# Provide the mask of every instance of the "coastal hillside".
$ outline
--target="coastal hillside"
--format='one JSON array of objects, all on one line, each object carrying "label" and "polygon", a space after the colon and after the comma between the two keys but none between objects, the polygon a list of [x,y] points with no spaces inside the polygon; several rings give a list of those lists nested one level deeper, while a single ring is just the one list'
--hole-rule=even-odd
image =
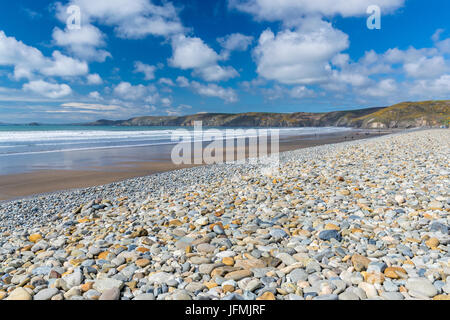
[{"label": "coastal hillside", "polygon": [[409,128],[429,126],[433,127],[448,126],[450,119],[450,100],[445,101],[435,101],[413,102],[405,102],[386,108],[381,109],[376,112],[352,119],[352,126],[367,128]]},{"label": "coastal hillside", "polygon": [[236,114],[218,113],[206,113],[183,116],[148,116],[116,121],[106,120],[100,120],[87,125],[148,126],[192,126],[194,121],[202,121],[204,126],[215,127],[278,127],[343,126],[359,128],[404,128],[427,127],[438,127],[449,124],[450,116],[450,100],[444,101],[406,102],[388,107],[371,108],[347,111],[340,111],[325,113],[256,113],[258,112]]}]

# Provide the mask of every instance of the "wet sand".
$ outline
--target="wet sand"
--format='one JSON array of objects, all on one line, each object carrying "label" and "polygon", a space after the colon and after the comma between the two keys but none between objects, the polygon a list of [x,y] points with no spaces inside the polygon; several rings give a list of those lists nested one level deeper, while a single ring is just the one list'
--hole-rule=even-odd
[{"label": "wet sand", "polygon": [[[115,161],[106,165],[88,165],[84,168],[80,169],[61,170],[47,169],[36,170],[27,173],[4,175],[0,175],[0,201],[17,199],[29,196],[65,190],[91,187],[103,185],[132,178],[151,175],[157,173],[197,166],[199,165],[176,165],[171,162],[170,153],[173,145],[139,148],[124,148],[118,151],[123,157],[115,155]],[[282,152],[321,145],[368,138],[389,134],[391,131],[380,131],[369,131],[347,132],[330,134],[295,137],[290,137],[280,141],[279,151]],[[97,154],[91,152],[83,157],[94,157],[98,156],[109,157],[103,150],[101,155]]]}]

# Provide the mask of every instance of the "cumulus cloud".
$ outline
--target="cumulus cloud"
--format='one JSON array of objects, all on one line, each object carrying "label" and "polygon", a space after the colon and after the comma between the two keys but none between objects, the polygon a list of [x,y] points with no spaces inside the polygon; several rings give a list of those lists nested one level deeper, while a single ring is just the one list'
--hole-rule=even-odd
[{"label": "cumulus cloud", "polygon": [[169,86],[175,86],[175,83],[171,80],[173,79],[165,78],[160,78],[158,81],[158,83]]},{"label": "cumulus cloud", "polygon": [[257,71],[260,76],[270,80],[275,80],[281,83],[288,84],[310,84],[322,82],[327,80],[331,73],[330,61],[335,55],[348,48],[349,44],[348,36],[342,32],[332,27],[330,23],[314,18],[306,21],[300,28],[293,30],[286,29],[275,35],[270,29],[265,30],[261,35],[259,39],[258,44],[254,51],[254,57],[257,64]]},{"label": "cumulus cloud", "polygon": [[210,97],[216,97],[221,99],[229,103],[233,103],[238,101],[238,98],[236,92],[231,88],[224,88],[215,84],[202,84],[195,81],[194,80],[191,84],[192,87],[198,94]]},{"label": "cumulus cloud", "polygon": [[143,73],[144,75],[144,79],[147,80],[153,80],[155,77],[154,72],[155,74],[156,67],[154,66],[148,65],[143,63],[139,61],[138,61],[134,64],[135,70],[134,68],[134,73]]},{"label": "cumulus cloud", "polygon": [[344,17],[357,16],[365,15],[368,7],[375,4],[380,6],[383,12],[391,12],[404,5],[405,0],[378,0],[374,2],[373,0],[317,0],[313,1],[309,0],[281,0],[277,1],[267,0],[229,0],[229,7],[253,15],[257,20],[278,21],[282,21],[288,24],[296,24],[299,19],[305,16],[318,15],[332,17],[330,16],[340,15]]},{"label": "cumulus cloud", "polygon": [[[149,35],[158,36],[168,36],[184,32],[185,29],[180,21],[176,8],[169,2],[164,2],[160,5],[155,4],[150,0],[71,0],[67,5],[75,5],[79,6],[84,17],[84,21],[89,23],[94,22],[113,27],[117,36],[122,38],[137,39],[142,39]],[[67,17],[66,10],[67,7],[60,4],[57,7],[57,15],[61,21],[66,21]]]},{"label": "cumulus cloud", "polygon": [[103,83],[103,81],[99,74],[95,73],[96,74],[91,74],[87,76],[87,83],[93,85],[99,85]]},{"label": "cumulus cloud", "polygon": [[186,77],[180,76],[178,77],[177,77],[176,81],[179,87],[188,87],[190,85],[189,81]]},{"label": "cumulus cloud", "polygon": [[237,71],[231,67],[223,67],[218,65],[218,61],[222,59],[219,55],[199,38],[195,37],[187,37],[184,35],[178,35],[172,39],[173,56],[169,60],[170,65],[184,70],[193,69],[193,73],[207,81],[217,81],[226,80],[238,76]]},{"label": "cumulus cloud", "polygon": [[81,25],[81,29],[77,30],[62,30],[57,27],[54,28],[52,36],[55,45],[66,48],[69,52],[77,57],[87,61],[105,62],[106,58],[111,57],[110,53],[99,48],[106,46],[105,35],[96,27],[89,24]]},{"label": "cumulus cloud", "polygon": [[88,97],[93,99],[96,100],[100,100],[102,99],[101,94],[97,91],[92,91],[94,92],[90,92],[88,96]]},{"label": "cumulus cloud", "polygon": [[145,86],[141,84],[135,86],[128,82],[121,82],[116,86],[115,86],[113,91],[116,96],[118,96],[123,99],[130,100],[138,100],[144,98],[144,96],[148,94],[148,87]]},{"label": "cumulus cloud", "polygon": [[37,49],[27,45],[22,42],[17,40],[13,37],[9,37],[2,31],[0,31],[0,66],[12,66],[14,69],[14,77],[17,81],[23,78],[29,79],[33,78],[37,73],[45,76],[68,77],[78,76],[87,74],[89,70],[87,63],[64,55],[58,51],[54,51],[51,57],[46,57]]},{"label": "cumulus cloud", "polygon": [[217,39],[217,40],[224,49],[231,52],[232,51],[246,51],[248,48],[252,43],[254,39],[252,36],[247,36],[243,34],[239,33],[235,33],[222,37]]},{"label": "cumulus cloud", "polygon": [[26,91],[30,91],[38,94],[48,98],[55,99],[64,97],[70,95],[72,92],[71,88],[65,84],[57,84],[51,83],[41,80],[33,81],[28,83],[24,84],[23,89]]}]

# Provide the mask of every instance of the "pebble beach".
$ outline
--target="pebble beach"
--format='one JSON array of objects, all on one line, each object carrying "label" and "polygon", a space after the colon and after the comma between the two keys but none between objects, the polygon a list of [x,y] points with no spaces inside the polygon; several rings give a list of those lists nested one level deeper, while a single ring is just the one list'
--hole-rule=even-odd
[{"label": "pebble beach", "polygon": [[450,299],[450,254],[449,250],[450,200],[450,130],[434,129],[399,133],[371,139],[327,145],[280,153],[280,171],[276,174],[264,173],[258,165],[233,163],[205,166],[162,173],[97,187],[54,193],[31,198],[0,203],[0,300],[368,300]]}]

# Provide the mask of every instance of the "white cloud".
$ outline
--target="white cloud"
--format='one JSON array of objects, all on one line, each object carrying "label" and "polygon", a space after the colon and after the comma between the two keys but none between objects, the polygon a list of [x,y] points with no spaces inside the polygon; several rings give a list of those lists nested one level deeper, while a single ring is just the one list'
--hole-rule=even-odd
[{"label": "white cloud", "polygon": [[187,87],[191,84],[189,84],[189,80],[186,77],[180,76],[178,77],[177,77],[176,81],[178,85],[178,86],[183,87]]},{"label": "white cloud", "polygon": [[52,36],[55,44],[59,46],[67,48],[69,52],[84,60],[91,61],[104,62],[106,58],[111,57],[111,53],[97,48],[106,46],[104,34],[96,27],[89,24],[81,25],[81,29],[77,30],[62,30],[57,27],[54,28]]},{"label": "white cloud", "polygon": [[340,15],[344,17],[357,16],[365,15],[368,7],[375,4],[380,6],[383,13],[388,13],[403,6],[405,0],[317,0],[313,1],[309,0],[280,0],[276,1],[270,0],[229,0],[229,6],[240,11],[248,13],[254,16],[257,20],[280,21],[293,25],[297,23],[299,19],[305,16],[312,15],[330,16]]},{"label": "white cloud", "polygon": [[90,92],[88,96],[93,99],[96,100],[100,100],[102,99],[101,94],[97,91],[92,91],[94,92]]},{"label": "white cloud", "polygon": [[9,37],[2,31],[0,31],[0,66],[10,66],[14,67],[14,78],[17,80],[24,78],[30,79],[34,77],[36,73],[47,76],[70,77],[84,75],[88,73],[89,69],[87,63],[64,55],[58,51],[54,51],[51,58],[46,57],[37,49],[27,45],[22,42],[17,40],[13,37]]},{"label": "white cloud", "polygon": [[118,96],[123,99],[130,100],[137,100],[142,99],[147,93],[148,95],[148,87],[145,86],[140,84],[135,86],[134,86],[128,82],[121,82],[115,87],[114,88],[114,94]]},{"label": "white cloud", "polygon": [[412,77],[417,78],[434,78],[439,76],[445,73],[448,69],[448,68],[444,59],[442,56],[435,56],[430,58],[424,57],[420,57],[418,60],[410,61],[404,64],[404,68],[407,74]]},{"label": "white cloud", "polygon": [[57,84],[51,83],[41,80],[33,81],[28,83],[24,84],[23,89],[26,91],[30,91],[36,93],[45,97],[55,99],[64,97],[70,95],[72,92],[71,88],[65,84]]},{"label": "white cloud", "polygon": [[87,76],[87,80],[88,84],[97,85],[102,84],[103,82],[103,81],[99,74],[91,74]]},{"label": "white cloud", "polygon": [[223,37],[217,39],[217,40],[225,50],[230,51],[246,51],[248,48],[252,43],[254,39],[252,36],[247,36],[243,34],[239,33],[234,33]]},{"label": "white cloud", "polygon": [[[160,36],[168,36],[184,32],[185,29],[182,25],[178,16],[176,8],[169,2],[164,2],[160,5],[156,5],[152,1],[148,0],[71,0],[67,5],[76,5],[80,7],[84,21],[90,23],[96,21],[102,24],[113,27],[117,35],[122,38],[141,39],[149,35]],[[65,22],[67,18],[66,10],[66,6],[59,5],[57,14],[60,20]]]},{"label": "white cloud", "polygon": [[387,97],[396,93],[397,89],[397,84],[395,80],[393,79],[385,79],[363,90],[362,93],[364,95],[368,95],[374,97]]},{"label": "white cloud", "polygon": [[199,38],[193,37],[187,37],[184,35],[178,35],[172,39],[173,56],[169,60],[170,65],[184,70],[193,69],[195,74],[207,81],[217,81],[226,80],[238,76],[237,71],[231,67],[223,67],[218,65],[218,61],[222,59],[219,55]]},{"label": "white cloud", "polygon": [[203,79],[207,81],[211,81],[215,82],[218,81],[227,80],[238,76],[239,75],[236,70],[232,67],[229,66],[225,67],[220,66],[216,64],[217,65],[214,65],[199,69],[195,70],[193,74],[198,75]]},{"label": "white cloud", "polygon": [[292,88],[289,93],[292,98],[300,99],[304,98],[311,97],[315,96],[315,92],[312,90],[311,90],[304,86],[297,86],[293,88]]},{"label": "white cloud", "polygon": [[169,86],[175,86],[175,84],[171,79],[167,78],[160,78],[158,81],[158,83]]},{"label": "white cloud", "polygon": [[100,112],[103,111],[113,111],[123,109],[119,106],[115,105],[92,104],[84,103],[73,102],[69,102],[71,103],[65,103],[61,105],[61,107],[66,108],[80,109],[87,110],[91,110]]},{"label": "white cloud", "polygon": [[153,80],[155,77],[154,72],[155,74],[156,67],[154,66],[148,65],[143,63],[139,61],[136,61],[134,67],[135,67],[134,72],[135,73],[143,73],[145,76],[144,80]]},{"label": "white cloud", "polygon": [[215,84],[206,84],[208,85],[201,84],[195,81],[194,80],[191,84],[191,85],[194,90],[201,95],[212,97],[216,97],[230,103],[237,102],[238,98],[236,92],[231,88],[224,88],[219,86]]},{"label": "white cloud", "polygon": [[89,70],[87,63],[83,61],[77,60],[62,54],[58,51],[54,51],[52,55],[53,61],[50,62],[48,66],[44,66],[43,68],[39,70],[42,74],[49,76],[58,76],[62,77],[79,76],[87,74]]},{"label": "white cloud", "polygon": [[187,37],[184,35],[178,35],[172,39],[173,55],[169,61],[172,66],[185,70],[188,69],[201,69],[215,64],[220,59],[219,55],[199,38],[191,37]]},{"label": "white cloud", "polygon": [[448,99],[450,95],[450,74],[446,74],[434,79],[430,79],[418,80],[413,83],[410,88],[409,92],[417,96],[433,99]]},{"label": "white cloud", "polygon": [[330,23],[315,18],[309,19],[296,30],[285,30],[280,32],[276,35],[269,29],[263,32],[259,38],[258,45],[254,51],[254,57],[256,61],[258,74],[266,79],[273,80],[286,84],[309,84],[323,82],[330,76],[331,72],[330,60],[341,51],[346,49],[349,45],[348,36],[342,32],[333,28]]}]

